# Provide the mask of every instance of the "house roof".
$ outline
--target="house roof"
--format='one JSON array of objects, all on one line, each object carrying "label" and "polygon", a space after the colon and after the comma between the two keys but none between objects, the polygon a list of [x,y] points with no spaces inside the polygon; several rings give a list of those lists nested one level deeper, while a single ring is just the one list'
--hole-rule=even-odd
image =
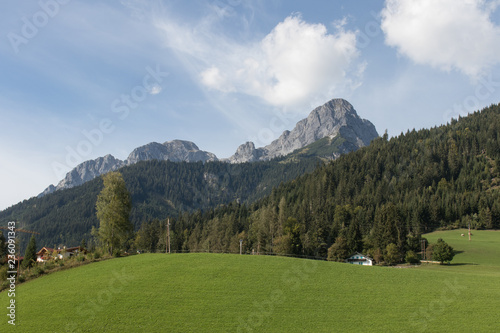
[{"label": "house roof", "polygon": [[373,260],[372,258],[368,256],[358,252],[356,252],[352,254],[347,258],[346,259],[346,260],[350,259],[354,256],[363,256],[364,258],[369,260]]},{"label": "house roof", "polygon": [[[44,249],[45,251],[46,252],[53,253],[55,250],[58,254],[59,253],[64,249],[56,249],[45,247],[44,247],[39,251],[38,250],[37,255],[39,255],[43,254]],[[79,246],[77,247],[65,248],[65,252],[85,251],[85,249]]]},{"label": "house roof", "polygon": [[52,253],[54,250],[55,249],[51,248],[44,247],[35,254],[40,255],[41,255],[43,251]]}]

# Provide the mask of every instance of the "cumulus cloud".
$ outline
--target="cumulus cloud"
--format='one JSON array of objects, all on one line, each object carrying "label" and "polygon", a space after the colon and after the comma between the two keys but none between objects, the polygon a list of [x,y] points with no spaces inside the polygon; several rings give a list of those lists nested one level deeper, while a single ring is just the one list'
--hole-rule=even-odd
[{"label": "cumulus cloud", "polygon": [[465,1],[447,0],[386,0],[386,5],[382,12],[382,18],[381,27],[385,34],[387,44],[397,48],[400,53],[408,57],[417,63],[430,65],[445,71],[458,70],[469,76],[473,79],[477,79],[486,70],[500,61],[498,54],[500,50],[500,27],[494,24],[490,17],[499,5],[499,1],[469,0]]},{"label": "cumulus cloud", "polygon": [[334,33],[330,33],[324,25],[307,23],[298,15],[292,15],[281,22],[268,34],[260,40],[246,43],[235,42],[211,31],[209,26],[205,25],[190,30],[176,26],[169,22],[162,22],[159,26],[167,33],[169,46],[184,53],[188,53],[197,60],[195,65],[191,64],[198,72],[198,78],[203,86],[226,93],[235,92],[257,97],[274,106],[281,107],[296,106],[319,99],[336,97],[333,93],[341,94],[347,89],[353,89],[358,85],[365,64],[355,65],[355,59],[360,55],[356,45],[356,32],[344,30],[344,24],[336,24]]}]

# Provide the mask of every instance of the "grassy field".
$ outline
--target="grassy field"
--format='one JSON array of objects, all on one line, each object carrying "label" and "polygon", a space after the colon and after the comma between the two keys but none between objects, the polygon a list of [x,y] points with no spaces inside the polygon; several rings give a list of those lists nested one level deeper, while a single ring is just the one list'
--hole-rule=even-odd
[{"label": "grassy field", "polygon": [[434,242],[440,236],[461,252],[455,258],[451,266],[429,265],[417,268],[362,267],[337,263],[280,257],[246,256],[223,254],[144,254],[100,262],[52,274],[18,286],[16,293],[16,327],[9,327],[7,314],[8,296],[6,292],[0,293],[0,308],[4,309],[0,326],[0,332],[141,332],[437,332],[494,332],[500,330],[498,311],[500,304],[500,232],[475,232],[471,243],[465,243],[457,231],[425,235]]}]

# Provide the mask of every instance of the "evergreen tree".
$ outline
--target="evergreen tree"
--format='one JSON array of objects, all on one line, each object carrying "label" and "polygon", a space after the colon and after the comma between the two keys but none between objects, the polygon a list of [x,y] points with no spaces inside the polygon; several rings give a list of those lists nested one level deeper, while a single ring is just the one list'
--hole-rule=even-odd
[{"label": "evergreen tree", "polygon": [[5,260],[8,253],[8,249],[7,245],[8,245],[6,240],[3,234],[4,233],[0,231],[0,265],[4,263],[4,259]]},{"label": "evergreen tree", "polygon": [[99,232],[98,232],[101,243],[107,251],[111,254],[127,241],[133,230],[133,226],[129,219],[131,208],[131,199],[122,176],[120,172],[111,172],[103,176],[104,187],[98,196],[96,205],[97,217],[100,221]]},{"label": "evergreen tree", "polygon": [[34,233],[31,237],[28,245],[25,252],[24,257],[22,264],[23,267],[26,268],[31,267],[35,263],[37,258],[36,255],[37,250],[36,249],[36,241]]}]

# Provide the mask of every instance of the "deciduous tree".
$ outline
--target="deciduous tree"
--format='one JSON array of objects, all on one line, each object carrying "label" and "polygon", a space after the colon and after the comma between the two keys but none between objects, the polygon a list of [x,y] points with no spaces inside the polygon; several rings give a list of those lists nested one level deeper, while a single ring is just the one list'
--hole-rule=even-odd
[{"label": "deciduous tree", "polygon": [[432,255],[434,260],[440,261],[441,264],[452,261],[453,258],[455,254],[453,248],[444,241],[443,239],[439,238],[436,244],[434,244],[433,249],[433,253]]},{"label": "deciduous tree", "polygon": [[117,172],[111,172],[103,176],[104,187],[98,196],[96,205],[97,217],[100,222],[98,235],[104,248],[111,254],[118,248],[127,241],[133,230],[133,226],[129,219],[132,204],[130,195],[127,189],[121,173]]}]

